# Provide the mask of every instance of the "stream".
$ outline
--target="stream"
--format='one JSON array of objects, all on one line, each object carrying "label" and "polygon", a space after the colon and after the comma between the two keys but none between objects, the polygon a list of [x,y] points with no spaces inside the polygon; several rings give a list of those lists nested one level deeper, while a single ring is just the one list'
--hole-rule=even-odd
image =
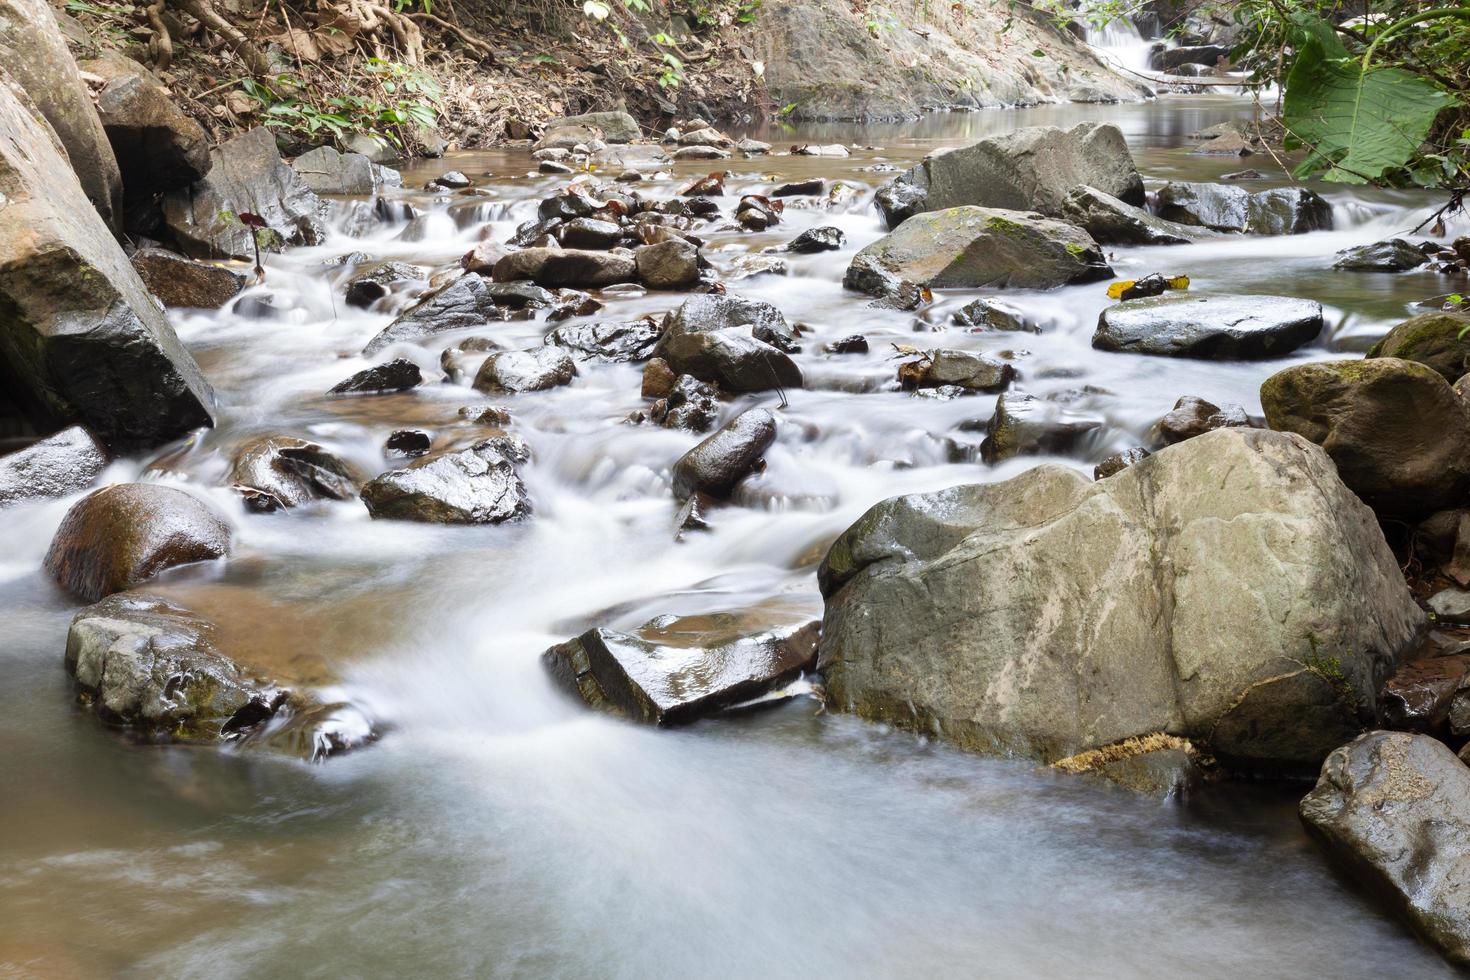
[{"label": "stream", "polygon": [[[74,497],[0,510],[0,976],[150,977],[896,977],[1452,977],[1453,972],[1329,866],[1296,819],[1304,784],[1223,784],[1166,803],[1019,761],[969,756],[917,736],[823,711],[811,697],[671,730],[642,729],[587,710],[551,686],[538,654],[593,624],[627,630],[655,617],[756,608],[819,617],[815,567],[831,540],[876,501],[897,494],[1007,478],[1046,460],[1082,468],[1133,444],[1184,394],[1260,413],[1259,383],[1289,362],[1361,353],[1419,299],[1457,288],[1438,274],[1333,272],[1335,251],[1410,231],[1430,198],[1417,192],[1317,186],[1334,206],[1336,231],[1272,238],[1236,237],[1184,246],[1110,249],[1118,277],[1187,273],[1193,293],[1270,293],[1322,301],[1329,329],[1287,360],[1225,363],[1101,353],[1089,346],[1107,284],[1005,294],[1043,333],[966,333],[949,315],[979,292],[949,290],[916,314],[875,308],[840,284],[851,255],[883,233],[871,192],[924,153],[1020,126],[1106,120],[1119,124],[1149,185],[1257,167],[1278,187],[1283,171],[1265,154],[1239,160],[1189,154],[1192,131],[1253,112],[1247,99],[1188,95],[1138,105],[1060,106],[927,117],[913,124],[808,126],[748,133],[777,145],[842,142],[862,146],[848,158],[785,156],[675,166],[675,180],[636,187],[666,197],[691,175],[729,167],[726,209],[742,194],[813,175],[854,185],[860,193],[831,209],[792,207],[765,233],[695,228],[733,293],[771,302],[810,330],[796,359],[808,383],[790,397],[767,467],[700,533],[676,543],[668,467],[702,436],[621,420],[642,407],[639,365],[588,363],[565,388],[494,398],[445,382],[390,396],[326,399],[327,388],[378,359],[407,356],[437,379],[440,349],[479,332],[515,348],[541,343],[545,318],[444,335],[365,359],[358,352],[395,314],[347,307],[333,258],[353,251],[445,269],[472,245],[486,220],[500,242],[566,179],[539,175],[525,150],[468,151],[408,166],[403,194],[430,215],[405,242],[402,224],[270,257],[264,286],[275,312],[256,318],[224,310],[171,316],[220,396],[219,426],[184,448],[113,464],[101,482],[152,479],[198,486],[236,526],[232,559],[167,575],[160,586],[369,713],[383,734],[376,744],[317,765],[258,752],[135,744],[78,708],[61,661],[75,605],[40,571],[41,556]],[[223,482],[232,449],[249,436],[279,431],[314,439],[372,475],[389,468],[381,447],[390,430],[418,426],[451,440],[461,405],[505,404],[534,456],[523,472],[536,510],[526,522],[481,528],[371,520],[358,500],[251,515]],[[1029,456],[987,467],[975,453],[996,396],[933,399],[895,390],[894,344],[1014,352],[1026,392],[1080,389],[1109,423],[1086,459]],[[829,223],[847,234],[840,252],[786,256],[787,275],[730,276],[748,254]],[[601,320],[670,310],[680,293],[609,296]],[[490,193],[476,198],[413,189],[453,168]],[[824,355],[823,344],[861,332],[867,355]],[[778,400],[768,392],[723,405],[721,418]]]}]

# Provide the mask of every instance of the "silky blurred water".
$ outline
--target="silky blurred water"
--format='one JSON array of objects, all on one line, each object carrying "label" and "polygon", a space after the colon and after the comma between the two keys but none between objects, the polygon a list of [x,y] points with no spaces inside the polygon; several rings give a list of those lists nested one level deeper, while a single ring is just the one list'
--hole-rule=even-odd
[{"label": "silky blurred water", "polygon": [[[220,425],[190,445],[112,466],[108,479],[163,479],[209,497],[236,525],[236,550],[229,563],[171,574],[163,585],[217,614],[230,634],[297,649],[330,666],[329,692],[363,704],[385,735],[374,747],[315,766],[244,751],[134,745],[76,709],[61,661],[74,605],[39,573],[40,558],[71,499],[0,510],[0,976],[977,977],[1354,977],[1450,975],[1404,929],[1327,868],[1295,820],[1301,785],[1226,785],[1168,804],[1014,761],[970,757],[906,734],[820,711],[813,699],[671,731],[644,730],[584,711],[549,686],[538,653],[592,624],[629,629],[656,615],[756,608],[820,615],[814,570],[829,541],[871,504],[893,494],[1009,477],[1041,461],[1033,456],[990,467],[971,461],[978,435],[957,427],[991,415],[993,395],[938,401],[892,390],[894,344],[1012,352],[1027,390],[1041,395],[1090,385],[1109,428],[1078,467],[1132,444],[1185,393],[1259,412],[1258,385],[1285,363],[1212,363],[1100,353],[1089,347],[1106,284],[1007,294],[1007,301],[1044,326],[1041,334],[971,334],[948,325],[950,313],[978,293],[948,292],[919,314],[874,309],[839,285],[850,255],[882,233],[870,195],[889,175],[868,169],[1020,126],[1106,118],[1122,126],[1148,180],[1207,179],[1248,164],[1283,182],[1271,159],[1223,160],[1188,154],[1190,132],[1253,111],[1248,101],[1194,96],[1135,106],[1072,106],[928,117],[910,126],[777,128],[753,134],[778,144],[843,141],[863,146],[847,159],[777,156],[730,162],[729,196],[812,175],[855,185],[855,198],[834,208],[791,207],[769,233],[703,228],[710,260],[727,273],[745,255],[828,223],[848,236],[842,252],[782,258],[788,273],[730,281],[731,292],[769,301],[810,330],[798,359],[809,384],[790,396],[767,468],[701,533],[676,544],[668,468],[699,436],[621,421],[643,403],[637,366],[588,364],[570,387],[491,400],[456,384],[432,383],[405,395],[327,401],[322,392],[369,362],[357,352],[394,314],[345,306],[341,270],[322,262],[355,250],[435,269],[452,265],[488,223],[501,241],[566,179],[536,175],[524,150],[462,153],[406,171],[409,188],[451,167],[469,174],[488,196],[403,192],[430,216],[408,242],[400,225],[271,258],[264,286],[280,312],[262,320],[228,312],[176,314],[174,323],[220,393]],[[387,468],[381,442],[396,427],[426,427],[443,446],[468,436],[459,407],[503,403],[534,454],[525,474],[536,513],[521,525],[466,529],[371,521],[357,501],[274,515],[247,514],[222,483],[232,448],[249,435],[278,431],[318,440],[370,475]],[[1360,352],[1422,297],[1463,288],[1432,273],[1388,275],[1331,271],[1335,251],[1410,230],[1430,199],[1418,194],[1326,187],[1338,230],[1285,238],[1236,238],[1182,247],[1113,250],[1118,274],[1188,273],[1194,293],[1261,292],[1321,300],[1330,328],[1293,361]],[[549,325],[540,320],[492,325],[382,352],[413,359],[437,379],[440,349],[475,334],[515,347],[539,344]],[[655,293],[609,300],[602,320],[665,312],[682,297]],[[822,344],[858,332],[869,337],[869,355],[822,355]],[[676,179],[639,186],[664,196],[705,167],[680,165]],[[762,394],[724,405],[725,417],[778,398]]]}]

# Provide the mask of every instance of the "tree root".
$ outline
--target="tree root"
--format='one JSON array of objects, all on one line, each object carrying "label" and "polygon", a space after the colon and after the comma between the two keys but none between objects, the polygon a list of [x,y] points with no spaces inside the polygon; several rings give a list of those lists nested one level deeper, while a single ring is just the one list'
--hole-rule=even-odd
[{"label": "tree root", "polygon": [[253,76],[259,77],[269,74],[269,64],[264,52],[220,14],[209,0],[167,0],[175,6],[193,16],[208,28],[216,32],[244,63]]},{"label": "tree root", "polygon": [[144,9],[153,34],[148,44],[152,61],[159,71],[166,71],[171,64],[173,53],[172,37],[162,17],[162,11],[166,0],[155,0]]}]

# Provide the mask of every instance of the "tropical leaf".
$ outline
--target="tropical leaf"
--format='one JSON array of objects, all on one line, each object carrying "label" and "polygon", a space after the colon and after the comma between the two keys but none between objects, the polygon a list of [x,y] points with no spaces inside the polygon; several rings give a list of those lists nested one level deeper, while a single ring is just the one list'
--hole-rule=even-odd
[{"label": "tropical leaf", "polygon": [[1366,183],[1407,164],[1422,144],[1440,111],[1457,100],[1420,77],[1400,69],[1365,67],[1359,60],[1349,57],[1327,25],[1310,31],[1287,78],[1282,118],[1290,136],[1287,146],[1306,145],[1310,154],[1295,172],[1299,179],[1321,173],[1325,180],[1346,183]]}]

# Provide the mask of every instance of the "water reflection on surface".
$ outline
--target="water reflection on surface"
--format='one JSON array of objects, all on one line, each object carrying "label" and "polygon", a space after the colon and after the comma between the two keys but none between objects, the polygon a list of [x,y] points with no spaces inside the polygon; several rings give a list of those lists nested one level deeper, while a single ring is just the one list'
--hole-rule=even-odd
[{"label": "water reflection on surface", "polygon": [[[72,606],[39,576],[39,560],[69,500],[0,511],[0,603],[6,634],[0,652],[0,975],[77,976],[1056,976],[1219,977],[1449,975],[1438,960],[1327,869],[1295,821],[1296,786],[1224,786],[1167,806],[1016,762],[976,758],[818,709],[812,700],[676,731],[646,731],[587,714],[550,689],[536,655],[590,624],[629,629],[655,617],[747,608],[816,609],[814,565],[836,533],[884,496],[1015,475],[1039,460],[965,463],[963,421],[989,417],[993,396],[937,401],[883,389],[894,373],[891,343],[1010,352],[1036,394],[1093,385],[1109,427],[1095,454],[1128,446],[1183,393],[1258,409],[1257,387],[1283,363],[1221,364],[1095,353],[1089,344],[1104,286],[1009,294],[1008,300],[1045,327],[1040,335],[969,334],[948,326],[951,311],[977,294],[957,290],[919,314],[874,310],[839,286],[850,255],[882,233],[869,196],[889,175],[867,169],[1022,125],[1108,119],[1122,126],[1148,179],[1208,179],[1245,164],[1188,154],[1188,133],[1252,110],[1244,101],[1203,97],[1136,106],[1073,106],[928,117],[908,126],[819,126],[752,133],[777,144],[847,141],[870,147],[842,160],[785,156],[729,162],[731,193],[813,175],[860,185],[858,201],[831,209],[792,207],[770,233],[708,232],[720,263],[826,223],[847,233],[841,253],[784,257],[790,271],[732,282],[732,291],[773,302],[812,330],[799,361],[810,384],[791,398],[767,469],[705,533],[674,544],[668,465],[698,437],[619,421],[642,405],[636,366],[591,365],[570,388],[494,400],[449,383],[391,397],[328,401],[320,393],[368,362],[357,352],[393,315],[346,308],[328,258],[356,249],[433,269],[451,264],[476,239],[477,226],[430,220],[426,239],[398,240],[402,227],[273,258],[266,286],[282,312],[267,319],[185,313],[175,320],[222,396],[220,427],[163,459],[120,462],[109,475],[192,482],[233,517],[239,547],[228,566],[169,576],[168,592],[217,616],[224,632],[368,707],[388,732],[375,747],[316,768],[255,754],[132,744],[73,707],[60,659]],[[354,501],[289,515],[247,515],[220,483],[233,445],[259,432],[289,432],[321,441],[367,473],[386,468],[380,445],[391,429],[422,425],[447,442],[474,436],[459,407],[506,403],[535,456],[526,473],[537,513],[521,526],[457,529],[373,522]],[[1198,292],[1265,292],[1316,298],[1329,307],[1331,331],[1294,360],[1358,351],[1423,296],[1449,289],[1438,276],[1331,273],[1334,251],[1412,228],[1424,196],[1329,187],[1340,230],[1282,239],[1228,239],[1184,248],[1116,249],[1118,273],[1187,272]],[[449,168],[465,171],[496,195],[484,213],[501,240],[561,181],[533,174],[525,152],[484,151],[416,165],[404,175],[410,188]],[[481,333],[512,347],[539,343],[547,325],[539,321],[500,324],[388,350],[436,373],[441,348]],[[663,312],[679,297],[650,294],[611,301],[604,318]],[[821,344],[858,332],[869,336],[868,356],[822,356]],[[408,191],[434,214],[467,199]],[[1246,160],[1279,180],[1274,162]],[[775,399],[754,395],[727,412]]]}]

